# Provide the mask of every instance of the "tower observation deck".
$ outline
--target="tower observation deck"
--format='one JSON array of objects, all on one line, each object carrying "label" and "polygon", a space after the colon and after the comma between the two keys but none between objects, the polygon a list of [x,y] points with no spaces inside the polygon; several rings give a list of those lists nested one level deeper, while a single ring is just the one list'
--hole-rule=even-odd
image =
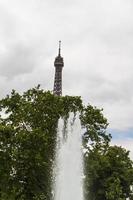
[{"label": "tower observation deck", "polygon": [[62,69],[64,66],[63,56],[62,58],[61,55],[61,41],[59,41],[59,47],[58,56],[56,57],[54,62],[55,70],[54,86],[53,93],[58,96],[61,96],[62,94]]}]

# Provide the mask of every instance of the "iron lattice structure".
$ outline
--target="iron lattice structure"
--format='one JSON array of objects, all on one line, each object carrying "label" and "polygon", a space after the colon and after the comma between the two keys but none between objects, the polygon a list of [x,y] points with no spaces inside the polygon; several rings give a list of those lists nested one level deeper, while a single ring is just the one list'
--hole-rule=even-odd
[{"label": "iron lattice structure", "polygon": [[64,66],[63,56],[62,58],[61,55],[61,41],[59,41],[59,49],[58,56],[56,57],[54,62],[55,70],[54,86],[53,93],[58,96],[61,96],[62,94],[62,69]]}]

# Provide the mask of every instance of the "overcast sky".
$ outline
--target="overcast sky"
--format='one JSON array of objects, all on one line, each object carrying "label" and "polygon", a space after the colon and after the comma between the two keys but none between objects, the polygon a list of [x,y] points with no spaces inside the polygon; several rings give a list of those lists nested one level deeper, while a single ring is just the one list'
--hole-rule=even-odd
[{"label": "overcast sky", "polygon": [[13,88],[21,92],[26,90],[39,84],[46,90],[53,90],[54,67],[53,63],[58,50],[58,41],[62,39],[62,53],[65,65],[63,71],[63,94],[74,95],[81,95],[86,103],[90,103],[104,109],[104,113],[110,123],[109,130],[113,136],[112,144],[120,144],[130,149],[133,144],[133,80],[133,0],[42,0],[0,0],[0,97],[6,96]]}]

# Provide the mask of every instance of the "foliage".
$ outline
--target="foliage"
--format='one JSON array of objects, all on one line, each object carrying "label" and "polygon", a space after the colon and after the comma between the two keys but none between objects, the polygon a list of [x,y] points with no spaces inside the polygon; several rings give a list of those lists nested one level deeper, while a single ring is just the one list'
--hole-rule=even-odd
[{"label": "foliage", "polygon": [[117,147],[109,147],[111,135],[106,133],[106,129],[108,125],[107,119],[103,115],[101,110],[90,105],[84,107],[80,97],[66,96],[60,97],[52,94],[41,89],[39,85],[36,88],[30,89],[21,95],[13,90],[10,96],[9,95],[0,101],[0,109],[1,113],[0,120],[0,200],[52,200],[52,171],[55,152],[56,136],[58,124],[58,120],[61,116],[66,124],[70,113],[73,112],[75,116],[78,111],[80,114],[81,123],[85,131],[83,138],[83,145],[86,150],[85,159],[85,193],[86,199],[97,200],[124,200],[131,193],[129,187],[132,183],[133,175],[132,163],[128,156],[128,152],[121,148]]},{"label": "foliage", "polygon": [[126,198],[131,196],[131,192],[130,187],[133,183],[133,169],[132,164],[133,164],[129,157],[129,151],[126,151],[124,148],[115,146],[111,146],[107,148],[105,152],[100,150],[96,148],[91,151],[86,153],[85,160],[86,169],[85,190],[86,199],[97,200],[126,200]]},{"label": "foliage", "polygon": [[52,168],[54,157],[55,144],[56,136],[56,131],[58,120],[60,116],[68,117],[70,112],[75,112],[82,109],[82,102],[80,97],[68,97],[70,96],[62,97],[55,96],[48,92],[42,91],[39,87],[31,89],[21,95],[13,90],[10,97],[9,95],[5,98],[0,101],[1,116],[0,135],[0,195],[1,195],[0,199],[17,199],[21,200],[44,199],[51,200],[51,186]]},{"label": "foliage", "polygon": [[90,105],[87,105],[89,106],[83,108],[81,116],[81,123],[84,128],[85,128],[84,139],[84,147],[88,149],[88,143],[91,142],[91,147],[104,148],[102,147],[108,146],[109,143],[111,138],[111,135],[106,133],[106,131],[108,124],[107,119],[103,116],[102,111],[104,110],[100,109],[99,109]]}]

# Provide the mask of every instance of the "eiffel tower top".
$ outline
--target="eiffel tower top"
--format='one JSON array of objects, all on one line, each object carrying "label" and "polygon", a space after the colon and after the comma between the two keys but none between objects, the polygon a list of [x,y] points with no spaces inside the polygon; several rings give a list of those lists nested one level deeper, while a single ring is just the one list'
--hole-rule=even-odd
[{"label": "eiffel tower top", "polygon": [[61,41],[59,41],[59,48],[58,55],[55,59],[54,63],[55,69],[55,74],[54,83],[53,94],[58,95],[56,96],[61,96],[62,94],[62,71],[64,64],[63,57],[61,57]]},{"label": "eiffel tower top", "polygon": [[63,57],[61,57],[61,41],[59,41],[59,46],[58,55],[55,59],[54,66],[57,67],[63,67],[64,65]]}]

